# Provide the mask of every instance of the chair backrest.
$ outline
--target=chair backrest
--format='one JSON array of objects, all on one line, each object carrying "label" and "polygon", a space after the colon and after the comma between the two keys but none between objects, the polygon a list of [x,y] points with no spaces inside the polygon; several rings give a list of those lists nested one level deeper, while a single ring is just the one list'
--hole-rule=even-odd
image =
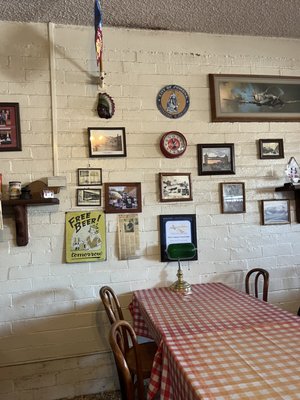
[{"label": "chair backrest", "polygon": [[254,281],[254,285],[255,297],[258,298],[259,280],[260,277],[264,278],[263,279],[263,300],[267,302],[268,298],[269,278],[269,272],[264,269],[260,268],[254,268],[247,273],[245,280],[245,289],[247,294],[250,294],[250,279],[251,275],[255,276]]},{"label": "chair backrest", "polygon": [[117,296],[111,287],[107,286],[102,286],[99,292],[99,293],[106,312],[111,324],[112,324],[118,320],[122,320],[124,319],[122,310]]},{"label": "chair backrest", "polygon": [[[144,399],[144,383],[142,369],[142,362],[139,350],[139,345],[134,330],[128,322],[124,320],[118,320],[112,324],[110,331],[109,338],[110,345],[113,352],[119,376],[121,388],[122,388],[122,397],[125,400],[135,400],[135,392],[137,389],[138,399],[140,400]],[[135,370],[136,375],[133,377],[126,361],[127,345],[129,341],[132,345],[132,350],[134,354],[136,371]]]}]

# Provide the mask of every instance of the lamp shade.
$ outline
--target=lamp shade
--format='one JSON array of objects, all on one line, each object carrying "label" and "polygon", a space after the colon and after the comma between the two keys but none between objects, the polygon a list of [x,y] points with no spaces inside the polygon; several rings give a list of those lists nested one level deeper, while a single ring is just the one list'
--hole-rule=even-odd
[{"label": "lamp shade", "polygon": [[172,260],[185,260],[192,259],[195,255],[197,250],[193,243],[176,243],[168,245],[168,246],[166,251],[169,259]]}]

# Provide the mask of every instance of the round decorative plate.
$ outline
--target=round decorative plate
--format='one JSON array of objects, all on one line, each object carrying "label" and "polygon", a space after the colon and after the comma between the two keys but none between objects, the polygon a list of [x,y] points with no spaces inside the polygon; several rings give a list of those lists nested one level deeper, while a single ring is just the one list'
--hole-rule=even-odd
[{"label": "round decorative plate", "polygon": [[162,114],[169,118],[173,119],[182,117],[187,111],[189,107],[190,102],[188,94],[185,89],[177,85],[167,85],[160,90],[157,96],[156,102],[159,110]]},{"label": "round decorative plate", "polygon": [[186,150],[187,146],[187,142],[185,136],[181,133],[177,131],[171,131],[166,133],[161,137],[160,144],[160,148],[164,156],[168,158],[175,158],[181,156]]}]

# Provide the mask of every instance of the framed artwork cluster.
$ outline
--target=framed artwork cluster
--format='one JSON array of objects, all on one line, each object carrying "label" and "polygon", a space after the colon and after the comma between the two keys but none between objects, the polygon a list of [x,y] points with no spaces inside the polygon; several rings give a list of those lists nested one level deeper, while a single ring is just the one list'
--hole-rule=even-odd
[{"label": "framed artwork cluster", "polygon": [[[77,189],[76,194],[77,192],[77,206],[101,206],[101,189],[95,187],[102,185],[102,168],[80,168],[77,170],[77,174],[78,186],[82,187],[82,188]],[[84,188],[82,186],[86,186]]]}]

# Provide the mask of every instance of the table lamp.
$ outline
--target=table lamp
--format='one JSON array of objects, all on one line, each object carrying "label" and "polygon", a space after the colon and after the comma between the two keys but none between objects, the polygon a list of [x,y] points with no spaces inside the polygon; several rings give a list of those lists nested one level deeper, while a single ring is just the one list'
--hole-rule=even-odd
[{"label": "table lamp", "polygon": [[166,252],[169,260],[173,261],[178,261],[178,269],[177,274],[178,280],[170,286],[170,290],[175,292],[179,292],[185,294],[191,294],[191,285],[187,282],[183,280],[183,273],[181,267],[180,260],[188,260],[193,259],[196,253],[196,249],[193,243],[175,243],[167,246]]}]

